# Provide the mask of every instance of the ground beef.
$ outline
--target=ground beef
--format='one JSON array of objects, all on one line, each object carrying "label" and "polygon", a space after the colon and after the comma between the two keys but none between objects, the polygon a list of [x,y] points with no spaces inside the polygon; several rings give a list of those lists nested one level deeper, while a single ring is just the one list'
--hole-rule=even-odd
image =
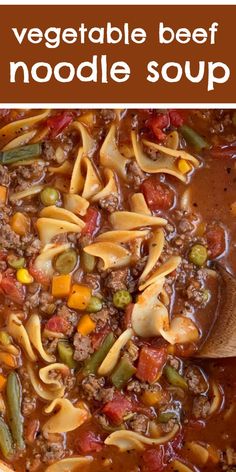
[{"label": "ground beef", "polygon": [[132,418],[128,423],[129,428],[137,433],[141,434],[145,434],[147,431],[149,422],[148,418],[144,415],[142,414],[135,414]]},{"label": "ground beef", "polygon": [[147,256],[145,256],[143,257],[137,261],[133,268],[132,266],[131,272],[134,277],[139,277],[143,271],[146,265],[147,261]]},{"label": "ground beef", "polygon": [[40,293],[39,302],[40,310],[44,313],[48,314],[49,315],[53,314],[56,309],[56,305],[55,305],[53,296],[49,293],[45,291],[44,291]]},{"label": "ground beef", "polygon": [[28,258],[29,257],[35,256],[40,252],[41,244],[40,240],[36,238],[32,242],[26,249],[25,254]]},{"label": "ground beef", "polygon": [[188,387],[190,391],[197,395],[205,392],[207,388],[207,384],[205,379],[199,368],[194,366],[190,366],[186,369],[185,373],[185,377],[188,384]]},{"label": "ground beef", "polygon": [[180,360],[177,358],[171,355],[168,356],[168,361],[171,367],[172,367],[178,371],[180,367]]},{"label": "ground beef", "polygon": [[193,414],[196,419],[202,418],[206,418],[208,416],[210,408],[210,403],[207,397],[202,395],[198,396],[199,397],[194,398],[193,405]]},{"label": "ground beef", "polygon": [[144,384],[140,382],[137,380],[132,380],[128,383],[127,387],[127,391],[133,392],[137,394],[139,394],[144,390],[146,390],[146,384]]},{"label": "ground beef", "polygon": [[62,305],[58,307],[57,315],[67,320],[71,325],[71,332],[67,334],[72,334],[73,330],[78,324],[78,317],[77,313],[71,310],[66,306],[68,305]]},{"label": "ground beef", "polygon": [[100,291],[100,275],[96,274],[85,274],[85,276],[83,278],[83,283],[87,285],[91,288],[93,292],[97,292]]},{"label": "ground beef", "polygon": [[87,359],[89,355],[93,353],[93,349],[91,344],[91,340],[89,336],[83,336],[79,333],[76,333],[74,337],[74,341],[73,341],[75,349],[74,354],[74,359],[79,362],[83,361]]},{"label": "ground beef", "polygon": [[41,288],[40,284],[36,283],[33,283],[29,285],[26,299],[24,306],[24,308],[31,310],[39,306],[40,300],[40,292]]},{"label": "ground beef", "polygon": [[161,424],[161,428],[163,432],[164,433],[166,434],[172,431],[176,423],[176,419],[175,418],[171,418],[170,420],[165,423],[163,423]]},{"label": "ground beef", "polygon": [[5,166],[0,165],[0,185],[7,186],[9,185],[10,181],[10,176],[8,170],[9,169]]},{"label": "ground beef", "polygon": [[137,345],[134,342],[130,341],[129,341],[127,345],[126,350],[124,355],[128,357],[131,363],[135,362],[138,358],[139,354],[139,349]]},{"label": "ground beef", "polygon": [[99,200],[99,206],[103,209],[111,213],[118,210],[119,208],[119,199],[117,195],[111,194],[106,197],[102,199]]},{"label": "ground beef", "polygon": [[[9,224],[0,224],[0,247],[2,247],[8,250],[9,249],[14,249],[19,251],[20,243],[21,245],[20,236],[15,233],[11,228]],[[0,214],[0,221],[1,219],[1,212]]]},{"label": "ground beef", "polygon": [[185,233],[190,232],[194,229],[194,225],[188,220],[190,219],[184,218],[179,222],[178,227],[178,232],[181,233]]},{"label": "ground beef", "polygon": [[111,289],[112,292],[115,292],[119,290],[126,290],[127,288],[128,279],[129,271],[126,267],[125,269],[116,270],[112,271],[109,271],[105,280],[105,282],[106,288]]},{"label": "ground beef", "polygon": [[97,378],[93,375],[89,375],[89,376],[82,380],[82,388],[84,396],[89,400],[95,400],[104,403],[106,403],[112,400],[114,395],[114,389],[113,387],[109,388],[104,388],[105,384],[105,378],[103,377]]},{"label": "ground beef", "polygon": [[103,309],[95,313],[91,313],[90,315],[92,319],[96,322],[96,331],[101,329],[108,323],[110,316],[110,312],[108,308],[103,308]]},{"label": "ground beef", "polygon": [[74,272],[73,275],[73,282],[77,284],[80,284],[82,280],[83,276],[83,270],[84,269],[80,268]]},{"label": "ground beef", "polygon": [[37,402],[36,398],[31,396],[25,396],[27,395],[23,396],[22,407],[22,412],[23,416],[27,416],[31,415],[34,410],[35,410],[36,406],[36,402]]},{"label": "ground beef", "polygon": [[50,442],[47,438],[41,445],[41,454],[42,462],[45,463],[52,463],[60,459],[63,457],[65,452],[63,444],[64,444],[62,441],[58,442]]},{"label": "ground beef", "polygon": [[53,147],[48,140],[43,143],[42,150],[42,154],[46,161],[49,161],[55,159],[55,151]]},{"label": "ground beef", "polygon": [[44,171],[45,163],[41,161],[36,161],[28,166],[20,166],[11,173],[11,178],[12,188],[14,188],[14,192],[19,192],[31,187],[34,184],[38,183],[44,176]]},{"label": "ground beef", "polygon": [[142,170],[140,168],[136,162],[137,161],[131,161],[128,165],[128,177],[131,184],[132,182],[134,190],[135,189],[138,189],[140,186],[142,182],[146,177],[146,176]]},{"label": "ground beef", "polygon": [[114,110],[108,109],[101,109],[100,114],[104,122],[107,124],[115,120],[116,116]]},{"label": "ground beef", "polygon": [[200,304],[204,303],[205,298],[205,294],[203,290],[202,289],[201,284],[199,281],[195,280],[192,279],[186,287],[184,291],[184,294],[187,299],[188,300],[197,305],[202,305]]}]

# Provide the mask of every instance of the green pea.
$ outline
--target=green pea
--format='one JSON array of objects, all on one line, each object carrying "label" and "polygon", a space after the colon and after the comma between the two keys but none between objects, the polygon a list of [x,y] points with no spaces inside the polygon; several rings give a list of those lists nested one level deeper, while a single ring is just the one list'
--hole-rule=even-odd
[{"label": "green pea", "polygon": [[23,257],[18,258],[14,255],[12,254],[7,257],[7,262],[10,267],[15,269],[19,269],[24,267],[25,265],[25,258]]},{"label": "green pea", "polygon": [[93,272],[96,264],[96,260],[94,256],[86,253],[83,251],[81,255],[81,263],[85,272],[89,273]]},{"label": "green pea", "polygon": [[113,296],[113,303],[116,308],[123,309],[132,301],[132,298],[130,294],[127,290],[120,290],[116,292],[115,293]]},{"label": "green pea", "polygon": [[41,191],[40,196],[40,198],[43,205],[46,206],[54,205],[58,202],[60,198],[60,194],[55,188],[51,187],[46,187]]},{"label": "green pea", "polygon": [[69,249],[61,254],[56,258],[55,265],[55,269],[61,274],[67,274],[71,272],[72,272],[76,265],[77,264],[78,256],[75,250],[73,249]]},{"label": "green pea", "polygon": [[206,247],[200,244],[195,244],[191,249],[189,253],[189,261],[198,266],[203,266],[206,261],[208,257],[208,255]]},{"label": "green pea", "polygon": [[86,308],[87,313],[88,312],[95,313],[101,310],[102,308],[102,300],[99,298],[95,296],[91,296],[89,303]]}]

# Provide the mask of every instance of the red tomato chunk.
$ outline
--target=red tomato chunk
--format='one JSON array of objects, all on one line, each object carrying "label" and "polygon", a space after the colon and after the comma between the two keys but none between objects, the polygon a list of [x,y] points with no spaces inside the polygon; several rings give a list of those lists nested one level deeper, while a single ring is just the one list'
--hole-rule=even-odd
[{"label": "red tomato chunk", "polygon": [[57,332],[65,334],[70,330],[70,324],[67,320],[60,316],[54,315],[53,317],[49,319],[45,326],[46,329],[53,332]]},{"label": "red tomato chunk", "polygon": [[47,125],[50,129],[50,136],[51,138],[55,138],[73,121],[73,117],[66,112],[62,112],[64,113],[58,114],[47,119]]},{"label": "red tomato chunk", "polygon": [[77,442],[77,446],[80,451],[85,454],[93,452],[99,452],[102,450],[103,444],[101,438],[92,431],[83,431],[78,433],[79,437]]},{"label": "red tomato chunk", "polygon": [[14,273],[11,272],[11,270],[7,270],[5,273],[1,274],[1,283],[0,287],[2,291],[9,299],[17,304],[21,305],[24,303],[26,291],[25,293],[25,286],[21,285],[16,279]]},{"label": "red tomato chunk", "polygon": [[221,226],[217,225],[211,225],[208,230],[207,228],[206,235],[208,249],[210,252],[210,258],[213,259],[219,256],[225,251],[226,245],[225,236],[225,232],[223,228]]},{"label": "red tomato chunk", "polygon": [[84,220],[85,222],[85,226],[82,231],[82,235],[88,235],[92,236],[96,233],[99,228],[100,222],[100,216],[101,216],[99,212],[96,208],[91,208],[93,207],[89,208],[86,214]]},{"label": "red tomato chunk", "polygon": [[141,186],[141,190],[144,196],[148,206],[151,210],[155,211],[162,210],[166,210],[170,209],[173,205],[174,201],[174,192],[170,187],[165,184],[161,183],[154,177],[150,177],[144,181]]},{"label": "red tomato chunk", "polygon": [[141,350],[139,357],[137,370],[136,377],[140,380],[145,382],[154,383],[158,379],[162,372],[162,370],[167,360],[167,352],[166,347],[158,348],[160,349],[144,346]]},{"label": "red tomato chunk", "polygon": [[124,396],[118,392],[117,392],[114,397],[112,401],[108,402],[104,407],[102,411],[114,424],[118,425],[122,423],[124,416],[128,413],[132,411],[133,407],[133,406],[130,400],[129,400]]},{"label": "red tomato chunk", "polygon": [[146,472],[160,472],[164,470],[165,466],[163,462],[164,454],[164,450],[162,446],[158,448],[153,449],[155,448],[145,450],[143,454],[144,470]]}]

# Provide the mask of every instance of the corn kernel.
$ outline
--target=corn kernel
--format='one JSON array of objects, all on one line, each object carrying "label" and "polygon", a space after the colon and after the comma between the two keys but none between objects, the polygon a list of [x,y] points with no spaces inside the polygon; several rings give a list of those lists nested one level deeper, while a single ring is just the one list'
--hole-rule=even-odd
[{"label": "corn kernel", "polygon": [[188,173],[191,169],[191,165],[184,159],[183,160],[182,158],[178,160],[178,168],[181,173],[184,174]]},{"label": "corn kernel", "polygon": [[16,275],[18,282],[22,283],[23,284],[30,284],[34,282],[34,281],[33,277],[32,277],[27,269],[23,268],[19,269],[18,268]]}]

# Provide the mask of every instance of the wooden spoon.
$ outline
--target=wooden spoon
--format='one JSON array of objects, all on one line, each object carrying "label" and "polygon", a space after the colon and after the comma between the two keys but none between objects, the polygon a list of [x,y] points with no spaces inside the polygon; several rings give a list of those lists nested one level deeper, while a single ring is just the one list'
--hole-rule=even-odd
[{"label": "wooden spoon", "polygon": [[217,272],[221,275],[220,292],[220,303],[218,311],[218,315],[212,329],[197,356],[203,358],[219,358],[236,357],[236,279],[225,269],[219,264],[217,264]]}]

